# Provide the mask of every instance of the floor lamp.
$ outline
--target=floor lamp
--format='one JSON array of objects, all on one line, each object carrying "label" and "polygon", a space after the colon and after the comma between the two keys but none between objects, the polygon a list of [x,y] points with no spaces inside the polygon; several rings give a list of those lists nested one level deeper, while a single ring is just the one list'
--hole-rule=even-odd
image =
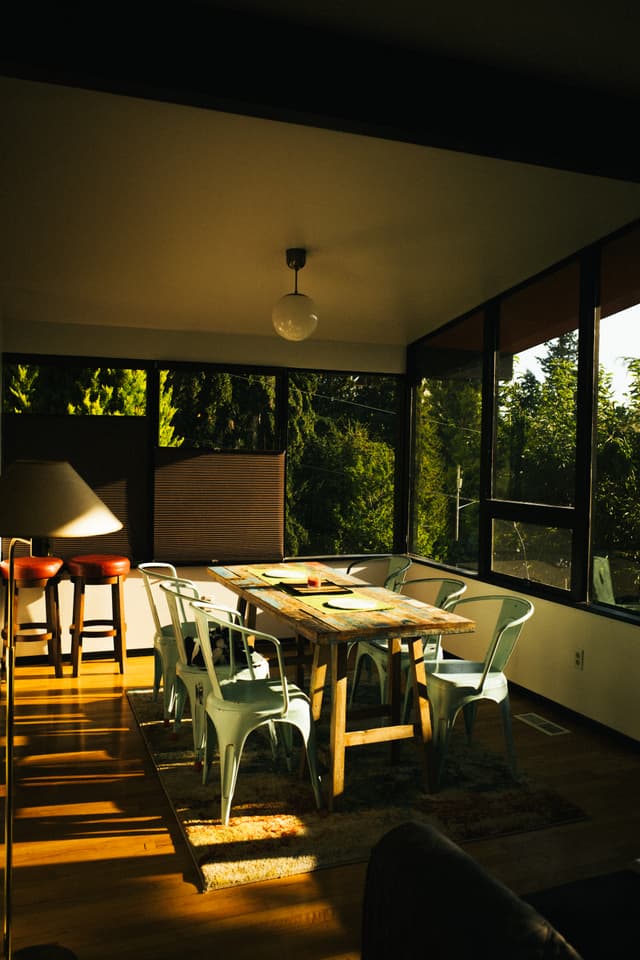
[{"label": "floor lamp", "polygon": [[5,653],[6,687],[5,722],[4,887],[3,938],[3,960],[62,960],[76,955],[55,943],[23,948],[14,955],[12,948],[12,864],[14,788],[14,688],[15,666],[14,617],[15,584],[14,557],[18,542],[31,548],[31,541],[36,538],[44,539],[101,535],[121,529],[122,524],[67,462],[25,460],[14,462],[0,478],[0,535],[11,538],[8,552],[9,574],[7,589],[7,631]]}]

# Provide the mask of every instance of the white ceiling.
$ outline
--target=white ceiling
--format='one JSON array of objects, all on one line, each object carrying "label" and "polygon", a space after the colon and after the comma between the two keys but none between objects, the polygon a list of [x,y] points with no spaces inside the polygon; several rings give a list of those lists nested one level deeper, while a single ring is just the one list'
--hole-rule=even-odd
[{"label": "white ceiling", "polygon": [[[0,102],[5,135],[0,158],[3,227],[0,251],[1,317],[9,325],[33,320],[275,336],[269,321],[274,300],[292,289],[293,275],[284,262],[286,247],[307,247],[308,263],[299,276],[299,289],[315,298],[320,320],[314,339],[402,345],[640,215],[640,183],[349,132],[178,103],[90,88],[91,83],[46,83],[0,66]],[[526,31],[526,16],[510,31],[520,44],[508,48],[495,6],[481,24],[470,18],[462,31],[451,13],[440,13],[441,35],[431,43],[442,52],[452,35],[465,58],[489,56],[496,62],[514,61],[518,49],[522,68],[535,60],[537,36]],[[418,4],[325,4],[320,8],[326,23],[349,7],[354,18],[367,7],[368,30],[392,37],[392,24],[382,19],[383,11],[394,10],[397,39],[406,42],[411,21],[396,18]],[[593,84],[607,81],[627,93],[636,92],[637,66],[624,56],[632,43],[620,29],[619,74],[601,77],[601,61],[591,59]],[[553,33],[537,68],[557,71],[571,12],[583,5],[553,6],[559,33]],[[236,8],[288,8],[294,4],[235,3]],[[566,65],[585,72],[576,43]],[[589,32],[589,46],[601,39]]]}]

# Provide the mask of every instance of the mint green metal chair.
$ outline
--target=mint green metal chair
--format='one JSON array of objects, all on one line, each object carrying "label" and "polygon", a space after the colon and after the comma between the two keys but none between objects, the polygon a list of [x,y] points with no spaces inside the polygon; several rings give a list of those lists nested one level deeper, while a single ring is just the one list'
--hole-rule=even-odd
[{"label": "mint green metal chair", "polygon": [[[196,621],[199,641],[207,669],[209,685],[204,704],[206,717],[204,748],[203,783],[207,782],[213,751],[213,731],[217,740],[219,754],[221,793],[221,822],[228,825],[243,749],[248,736],[263,726],[281,725],[287,757],[287,766],[291,769],[292,730],[296,727],[302,736],[316,805],[321,806],[320,785],[316,767],[315,742],[315,729],[309,698],[285,677],[283,657],[279,640],[274,636],[230,622],[227,616],[213,605],[202,601],[194,601],[189,604]],[[274,649],[277,676],[271,679],[242,678],[238,673],[223,679],[216,671],[211,644],[211,632],[228,628],[234,641],[240,641],[248,654],[250,639],[271,644]]]},{"label": "mint green metal chair", "polygon": [[151,561],[139,564],[138,569],[142,575],[146,594],[154,624],[154,671],[153,692],[154,700],[158,699],[161,686],[163,691],[163,706],[165,723],[169,723],[175,708],[176,665],[178,654],[173,625],[170,620],[166,623],[162,623],[157,595],[160,583],[168,577],[177,579],[177,569],[169,563]]},{"label": "mint green metal chair", "polygon": [[[196,625],[189,603],[202,598],[194,582],[185,579],[171,578],[164,581],[159,585],[166,599],[170,615],[177,649],[175,711],[175,730],[179,729],[183,719],[185,703],[188,699],[191,714],[195,764],[196,769],[201,769],[204,752],[205,732],[204,702],[211,686],[203,658],[198,664],[200,647]],[[270,669],[268,661],[256,651],[249,651],[246,662],[236,664],[233,644],[228,647],[229,662],[216,664],[216,669],[224,679],[237,673],[243,678],[268,677]],[[242,616],[237,609],[218,607],[227,622],[242,624]],[[192,644],[188,650],[189,640]]]},{"label": "mint green metal chair", "polygon": [[432,786],[434,790],[439,786],[453,727],[458,714],[462,711],[466,728],[467,740],[471,742],[478,703],[482,700],[492,701],[499,705],[501,710],[507,755],[512,774],[516,776],[516,762],[511,723],[508,682],[504,671],[525,623],[534,613],[534,604],[527,599],[508,595],[491,595],[455,599],[447,607],[450,612],[457,613],[475,621],[479,632],[488,626],[489,640],[483,661],[451,659],[439,659],[426,680],[432,722],[434,759]]},{"label": "mint green metal chair", "polygon": [[[380,691],[380,701],[385,702],[388,698],[388,639],[374,638],[357,642],[357,647],[350,696],[350,705],[353,703],[361,676],[366,657],[375,666],[378,678]],[[447,609],[448,605],[453,599],[462,595],[466,589],[466,585],[462,580],[445,577],[429,577],[404,581],[397,592],[413,596],[417,585],[421,587],[420,594],[424,601],[442,609]],[[423,643],[425,662],[435,661],[441,656],[440,635],[423,637]],[[403,714],[407,714],[411,690],[406,681],[410,664],[407,645],[403,644],[401,650],[401,670],[405,680],[405,694]]]}]

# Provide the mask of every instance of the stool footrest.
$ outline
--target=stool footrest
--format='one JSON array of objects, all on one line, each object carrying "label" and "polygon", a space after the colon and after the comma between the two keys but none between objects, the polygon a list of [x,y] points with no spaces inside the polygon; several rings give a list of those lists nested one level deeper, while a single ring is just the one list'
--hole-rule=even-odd
[{"label": "stool footrest", "polygon": [[53,634],[46,624],[39,624],[32,623],[28,624],[20,624],[15,631],[15,638],[18,640],[48,640],[52,638]]}]

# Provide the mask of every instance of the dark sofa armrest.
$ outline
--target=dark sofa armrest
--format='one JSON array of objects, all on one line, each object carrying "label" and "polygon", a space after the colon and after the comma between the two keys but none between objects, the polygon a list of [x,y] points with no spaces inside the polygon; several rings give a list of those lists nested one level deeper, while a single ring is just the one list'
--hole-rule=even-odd
[{"label": "dark sofa armrest", "polygon": [[362,918],[361,960],[416,960],[420,957],[453,960],[490,956],[494,960],[550,960],[580,960],[580,956],[552,925],[534,909],[491,875],[459,847],[433,827],[415,822],[408,822],[388,831],[373,848],[367,868]]}]

